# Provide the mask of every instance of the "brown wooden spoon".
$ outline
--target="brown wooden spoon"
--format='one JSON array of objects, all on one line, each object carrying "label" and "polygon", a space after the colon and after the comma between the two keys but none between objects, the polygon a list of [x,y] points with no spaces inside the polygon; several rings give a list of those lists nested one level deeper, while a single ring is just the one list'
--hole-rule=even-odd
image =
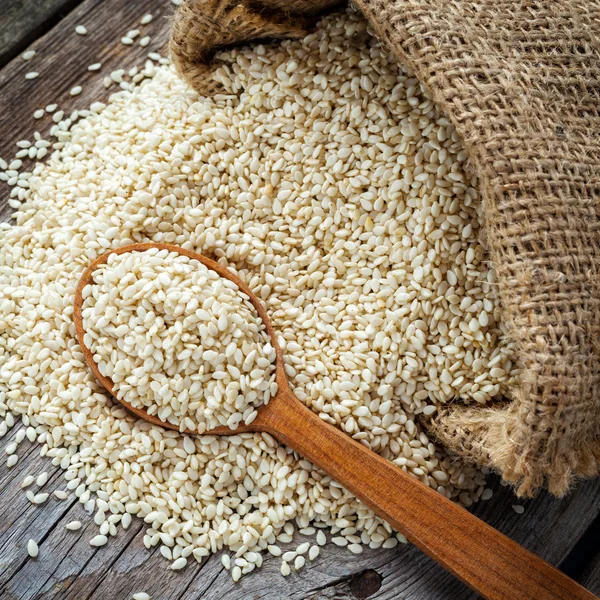
[{"label": "brown wooden spoon", "polygon": [[82,289],[92,282],[93,271],[113,253],[119,254],[156,248],[177,252],[196,260],[237,284],[240,290],[247,295],[263,321],[276,351],[276,375],[279,391],[268,405],[260,408],[258,416],[250,426],[240,425],[235,431],[222,426],[206,433],[224,435],[251,432],[266,432],[325,471],[432,558],[486,599],[493,600],[590,600],[596,597],[567,576],[494,529],[464,509],[321,419],[294,396],[285,374],[282,354],[274,331],[263,306],[246,284],[222,265],[195,253],[170,244],[147,243],[123,246],[97,258],[83,274],[75,295],[74,318],[78,340],[88,364],[100,382],[115,399],[140,418],[165,428],[177,428],[117,398],[111,381],[99,372],[90,350],[85,346],[82,316]]}]

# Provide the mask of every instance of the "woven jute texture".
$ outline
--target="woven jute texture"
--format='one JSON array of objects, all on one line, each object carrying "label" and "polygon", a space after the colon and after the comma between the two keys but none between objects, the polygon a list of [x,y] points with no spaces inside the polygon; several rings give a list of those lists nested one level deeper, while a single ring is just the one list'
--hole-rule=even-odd
[{"label": "woven jute texture", "polygon": [[[600,0],[355,0],[389,50],[415,73],[443,112],[450,117],[462,138],[481,185],[487,241],[496,271],[505,319],[523,375],[510,399],[490,407],[471,407],[457,401],[440,413],[430,426],[443,445],[470,461],[494,468],[523,495],[533,495],[545,481],[553,494],[562,495],[576,477],[596,475],[600,458]],[[178,69],[197,89],[206,93],[210,57],[218,47],[250,39],[301,35],[316,14],[338,3],[326,0],[245,2],[188,0],[175,19],[171,51]]]}]

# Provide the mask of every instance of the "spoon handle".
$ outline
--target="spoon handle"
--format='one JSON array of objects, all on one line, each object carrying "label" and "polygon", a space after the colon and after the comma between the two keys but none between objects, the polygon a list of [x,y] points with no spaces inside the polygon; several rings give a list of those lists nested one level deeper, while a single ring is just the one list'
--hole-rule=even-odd
[{"label": "spoon handle", "polygon": [[295,398],[289,390],[284,401],[278,403],[277,410],[270,411],[263,427],[279,441],[290,447],[325,471],[428,555],[487,600],[589,600],[597,598],[569,577],[459,506],[335,428],[327,424]]}]

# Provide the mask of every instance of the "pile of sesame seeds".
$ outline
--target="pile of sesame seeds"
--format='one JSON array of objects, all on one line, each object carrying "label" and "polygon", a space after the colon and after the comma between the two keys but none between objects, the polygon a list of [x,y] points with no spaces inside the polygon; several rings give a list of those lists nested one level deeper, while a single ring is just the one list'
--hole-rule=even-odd
[{"label": "pile of sesame seeds", "polygon": [[[30,158],[47,159],[25,174],[17,163],[4,164],[16,223],[2,227],[0,256],[0,435],[21,418],[26,426],[7,459],[14,464],[19,440],[38,439],[44,455],[65,469],[66,489],[93,511],[100,530],[90,543],[101,547],[136,515],[147,523],[146,547],[157,546],[176,570],[224,547],[223,563],[235,580],[261,565],[264,550],[281,557],[283,576],[315,559],[327,539],[358,554],[366,547],[390,547],[405,540],[328,476],[265,434],[192,437],[138,421],[111,401],[86,368],[74,335],[72,305],[77,280],[90,261],[110,248],[132,242],[169,242],[211,256],[237,273],[265,303],[284,352],[287,373],[297,396],[319,415],[441,493],[466,505],[487,496],[483,474],[448,457],[428,436],[421,422],[453,398],[482,404],[506,391],[517,374],[502,334],[492,272],[481,239],[477,180],[466,166],[466,155],[452,125],[440,114],[411,75],[399,69],[354,13],[326,17],[312,35],[276,46],[236,49],[217,57],[224,62],[217,74],[226,91],[211,99],[199,97],[166,64],[148,65],[123,82],[124,72],[108,79],[123,90],[67,119],[63,111],[54,112],[56,145],[51,157],[41,138],[20,147]],[[315,541],[289,547],[297,530]],[[32,502],[43,505],[45,492],[32,493]]]},{"label": "pile of sesame seeds", "polygon": [[276,395],[275,368],[275,352],[261,319],[246,295],[241,292],[236,284],[198,262],[178,253],[154,248],[148,250],[109,255],[107,262],[93,271],[93,282],[83,288],[82,318],[85,331],[84,343],[91,351],[101,374],[111,380],[118,398],[185,431],[202,433],[222,425],[235,430],[241,422],[249,426],[258,416],[257,409]]}]

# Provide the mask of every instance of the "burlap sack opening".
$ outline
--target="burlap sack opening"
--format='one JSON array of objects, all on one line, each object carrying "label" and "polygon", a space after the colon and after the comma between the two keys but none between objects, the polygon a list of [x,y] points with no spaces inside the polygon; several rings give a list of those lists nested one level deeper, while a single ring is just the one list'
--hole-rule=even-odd
[{"label": "burlap sack opening", "polygon": [[[471,161],[480,178],[488,242],[497,273],[505,320],[515,343],[523,377],[511,400],[488,407],[468,407],[457,403],[440,413],[431,426],[441,443],[465,459],[495,469],[523,495],[533,495],[546,480],[551,493],[563,495],[576,477],[596,475],[600,460],[600,16],[600,1],[558,0],[355,0],[389,50],[415,73],[462,136]],[[219,90],[210,76],[214,52],[224,46],[256,39],[301,36],[321,12],[340,4],[337,0],[263,0],[259,2],[220,0],[187,0],[175,16],[170,47],[173,60],[182,75],[204,95]]]}]

